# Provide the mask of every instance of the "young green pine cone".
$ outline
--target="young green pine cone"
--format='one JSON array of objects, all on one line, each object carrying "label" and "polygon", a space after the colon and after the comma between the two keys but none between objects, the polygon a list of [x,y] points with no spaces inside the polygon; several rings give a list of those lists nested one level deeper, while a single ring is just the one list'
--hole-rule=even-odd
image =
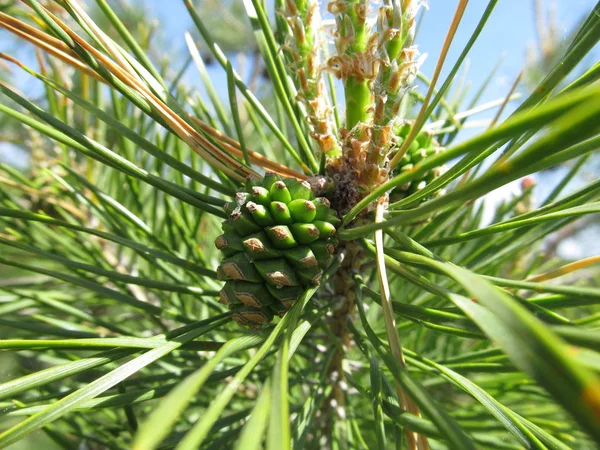
[{"label": "young green pine cone", "polygon": [[[414,140],[396,168],[393,175],[398,175],[403,172],[411,169],[424,159],[444,151],[444,148],[434,139],[432,134],[426,131],[421,131]],[[431,170],[419,179],[413,180],[405,184],[398,187],[391,192],[390,199],[391,202],[398,201],[422,189],[433,181],[438,177],[445,172],[445,167],[443,166]],[[394,132],[396,139],[396,144],[399,148],[408,135],[412,124],[407,121],[395,127]],[[440,196],[442,191],[437,191],[432,197]]]},{"label": "young green pine cone", "polygon": [[340,221],[325,197],[316,197],[308,182],[294,179],[282,179],[268,172],[262,180],[251,180],[247,184],[244,192],[237,192],[235,202],[226,205],[225,209],[229,216],[222,226],[224,233],[216,239],[215,244],[224,256],[217,270],[218,279],[226,281],[220,293],[220,301],[228,305],[233,312],[233,317],[237,322],[256,327],[271,320],[275,314],[283,316],[304,292],[306,288],[320,283],[323,271],[332,262],[337,240],[335,234]]}]

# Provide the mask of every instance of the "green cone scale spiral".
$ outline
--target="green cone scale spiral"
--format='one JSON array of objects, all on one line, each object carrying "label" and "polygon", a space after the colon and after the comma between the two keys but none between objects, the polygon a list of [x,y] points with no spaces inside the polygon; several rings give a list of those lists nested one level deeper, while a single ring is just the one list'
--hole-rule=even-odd
[{"label": "green cone scale spiral", "polygon": [[[426,131],[421,131],[414,140],[394,171],[395,176],[405,171],[410,170],[417,164],[423,160],[429,157],[444,151],[444,147],[440,145],[430,132]],[[398,201],[422,189],[445,172],[446,168],[443,166],[432,169],[419,179],[414,180],[393,190],[390,196],[390,202]],[[404,121],[396,126],[394,130],[395,138],[395,145],[399,148],[407,137],[413,124],[409,121]],[[438,191],[433,196],[443,195],[443,191]]]},{"label": "green cone scale spiral", "polygon": [[224,208],[230,217],[222,224],[223,233],[215,241],[215,245],[223,253],[223,258],[217,270],[218,279],[226,281],[220,293],[220,301],[230,307],[237,322],[255,327],[272,320],[274,315],[283,316],[300,297],[308,287],[320,284],[323,271],[332,261],[337,242],[336,229],[340,221],[325,197],[316,197],[309,182],[292,179],[282,179],[268,172],[262,180],[252,180],[247,183],[244,191],[237,193],[234,202],[226,204]]}]

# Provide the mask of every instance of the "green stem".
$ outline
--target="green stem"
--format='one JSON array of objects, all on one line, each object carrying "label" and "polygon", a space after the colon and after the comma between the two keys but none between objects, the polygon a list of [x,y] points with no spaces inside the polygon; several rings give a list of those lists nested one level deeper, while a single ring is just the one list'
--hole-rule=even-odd
[{"label": "green stem", "polygon": [[[367,41],[366,12],[361,9],[367,7],[358,0],[347,0],[341,21],[340,32],[341,38],[349,41],[344,52],[350,61],[354,62],[358,56],[365,53]],[[367,112],[372,100],[372,94],[366,80],[362,74],[354,75],[351,74],[346,76],[344,82],[346,105],[346,129],[352,129],[358,122],[366,122],[369,116]]]},{"label": "green stem", "polygon": [[366,122],[369,116],[367,110],[371,102],[371,92],[366,80],[360,81],[354,77],[350,77],[346,80],[345,87],[346,111],[346,129],[352,129],[358,122]]}]

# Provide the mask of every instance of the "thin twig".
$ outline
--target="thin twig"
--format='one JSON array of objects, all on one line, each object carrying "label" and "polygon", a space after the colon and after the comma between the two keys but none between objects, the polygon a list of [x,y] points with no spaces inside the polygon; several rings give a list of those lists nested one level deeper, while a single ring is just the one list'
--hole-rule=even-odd
[{"label": "thin twig", "polygon": [[489,128],[490,129],[494,127],[500,118],[506,107],[510,98],[511,98],[517,88],[524,73],[524,68],[519,73],[512,85],[510,90],[508,94],[505,98],[505,100],[502,104],[492,122],[490,123]]},{"label": "thin twig", "polygon": [[541,282],[553,279],[588,267],[592,265],[600,263],[600,255],[599,255],[586,258],[566,264],[560,267],[547,272],[530,277],[523,281],[532,282]]},{"label": "thin twig", "polygon": [[449,29],[447,34],[432,78],[426,95],[416,120],[407,137],[400,148],[390,162],[390,167],[393,169],[399,162],[407,151],[419,132],[427,118],[426,113],[437,82],[450,47],[469,0],[461,0],[457,7]]},{"label": "thin twig", "polygon": [[[390,297],[390,290],[386,270],[384,249],[383,234],[382,230],[375,231],[375,244],[376,252],[377,270],[380,286],[381,300],[388,341],[392,355],[406,370],[406,363],[404,357],[400,340],[396,326],[395,318]],[[403,388],[396,381],[396,388],[400,406],[406,411],[417,416],[421,416],[418,407]],[[421,450],[425,450],[429,448],[427,438],[404,427],[409,450],[417,449]],[[387,202],[386,197],[379,198],[375,212],[375,223],[382,222]]]}]

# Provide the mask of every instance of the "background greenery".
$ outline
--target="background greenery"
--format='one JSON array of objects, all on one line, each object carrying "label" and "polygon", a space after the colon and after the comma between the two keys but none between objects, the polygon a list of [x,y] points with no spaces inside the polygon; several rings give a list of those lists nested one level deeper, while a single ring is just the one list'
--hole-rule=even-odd
[{"label": "background greenery", "polygon": [[[595,176],[600,92],[597,81],[599,68],[592,55],[600,35],[600,9],[590,9],[573,32],[529,63],[515,113],[496,116],[489,128],[460,135],[489,83],[493,63],[472,61],[470,70],[485,74],[482,85],[470,88],[458,74],[470,47],[455,46],[429,105],[426,96],[434,66],[407,95],[402,118],[414,120],[422,107],[430,106],[423,123],[447,149],[418,163],[416,172],[398,172],[347,213],[338,235],[344,243],[323,287],[310,290],[281,321],[256,333],[234,324],[219,299],[214,271],[221,257],[212,244],[224,215],[220,208],[250,171],[262,172],[262,162],[232,171],[228,153],[243,161],[246,149],[254,149],[298,174],[321,154],[310,142],[305,113],[296,97],[268,17],[274,22],[273,4],[263,12],[260,1],[237,3],[231,15],[218,13],[229,4],[184,2],[197,29],[186,39],[188,55],[171,60],[167,51],[173,37],[164,35],[144,10],[100,1],[88,11],[94,22],[73,2],[25,2],[28,6],[6,4],[3,28],[30,26],[57,37],[53,49],[72,50],[80,70],[44,51],[22,56],[3,48],[2,141],[15,143],[30,154],[27,169],[0,165],[0,332],[2,432],[0,446],[34,447],[50,439],[57,447],[122,448],[330,448],[401,447],[407,429],[427,438],[432,448],[594,448],[599,436],[600,319],[597,256],[573,260],[556,251],[560,243],[597,224],[599,184]],[[382,219],[369,214],[353,222],[362,208],[386,192],[444,164],[451,168],[425,188],[393,204]],[[474,201],[517,179],[521,187],[504,201],[493,204]],[[474,43],[480,27],[493,26],[496,1],[490,1],[469,33]],[[537,180],[558,179],[542,196],[532,197],[537,188],[527,175],[558,171]],[[127,85],[110,61],[131,55],[123,64],[140,79]],[[40,92],[15,89],[24,76],[42,80]],[[483,108],[496,114],[512,96],[507,85],[506,99]],[[194,69],[203,86],[199,91],[185,80]],[[70,27],[61,28],[42,6],[57,14]],[[342,99],[347,85],[338,81],[335,90]],[[405,412],[404,394],[417,408]],[[71,29],[86,40],[75,44]],[[416,42],[428,31],[417,29]],[[15,56],[30,66],[19,68]],[[389,327],[392,309],[396,327]]]}]

